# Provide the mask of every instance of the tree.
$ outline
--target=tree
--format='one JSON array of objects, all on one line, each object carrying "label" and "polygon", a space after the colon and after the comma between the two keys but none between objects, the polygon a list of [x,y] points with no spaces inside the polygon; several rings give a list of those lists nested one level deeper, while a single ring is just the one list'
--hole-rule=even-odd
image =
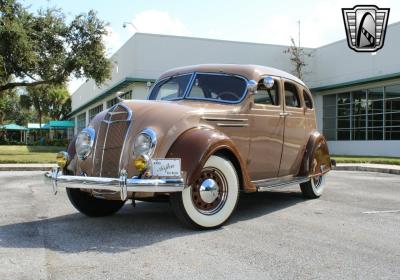
[{"label": "tree", "polygon": [[103,39],[107,32],[107,24],[98,18],[95,12],[91,10],[87,13],[76,16],[70,23],[66,23],[65,15],[60,9],[50,8],[39,10],[36,14],[32,13],[15,0],[0,0],[0,92],[20,86],[30,87],[40,85],[63,85],[70,77],[94,79],[98,86],[110,77],[111,69],[111,62],[106,56],[106,50]]},{"label": "tree", "polygon": [[48,115],[51,119],[60,120],[68,115],[71,111],[71,101],[70,96],[66,88],[64,87],[53,87],[49,89],[49,94],[48,98],[50,102],[51,102],[49,107],[47,109]]},{"label": "tree", "polygon": [[31,87],[27,88],[27,94],[20,96],[20,103],[23,108],[29,108],[34,107],[37,114],[37,119],[41,128],[42,125],[44,117],[49,117],[57,119],[61,118],[69,113],[66,108],[68,108],[69,96],[68,92],[64,86],[42,85]]},{"label": "tree", "polygon": [[4,122],[4,121],[8,119],[12,116],[16,116],[18,113],[18,106],[19,102],[18,101],[18,97],[15,92],[16,91],[10,91],[9,93],[3,96],[1,96],[0,101],[0,124],[1,126]]},{"label": "tree", "polygon": [[32,122],[36,120],[36,112],[30,108],[24,108],[21,106],[20,97],[15,91],[10,91],[7,93],[0,97],[0,125],[6,122],[9,123],[14,123],[25,126],[28,122]]},{"label": "tree", "polygon": [[284,53],[288,53],[290,56],[290,60],[292,64],[294,67],[293,74],[299,78],[299,79],[303,79],[303,70],[306,65],[304,57],[310,57],[312,56],[310,52],[306,52],[304,49],[299,46],[296,45],[294,40],[295,39],[291,38],[291,44],[285,51],[284,49]]}]

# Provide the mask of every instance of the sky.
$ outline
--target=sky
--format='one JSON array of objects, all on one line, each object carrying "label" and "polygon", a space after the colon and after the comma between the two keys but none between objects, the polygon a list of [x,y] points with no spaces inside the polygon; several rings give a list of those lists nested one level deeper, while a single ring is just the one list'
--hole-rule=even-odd
[{"label": "sky", "polygon": [[[67,16],[67,20],[71,20],[74,16],[92,10],[97,10],[99,18],[109,23],[108,29],[109,34],[105,39],[108,55],[112,55],[136,32],[165,34],[261,43],[286,45],[290,44],[291,36],[298,42],[298,22],[300,21],[301,46],[308,47],[317,47],[346,38],[342,16],[341,8],[350,8],[358,4],[374,4],[381,8],[390,8],[389,24],[400,21],[400,1],[394,0],[371,1],[365,0],[360,1],[346,0],[331,1],[325,0],[281,1],[257,0],[205,0],[197,1],[155,0],[140,0],[136,1],[120,0],[78,0],[22,0],[21,2],[35,12],[40,8],[55,7],[61,8]],[[83,81],[74,79],[69,83],[68,88],[71,93],[76,90]],[[128,22],[126,28],[122,27],[124,22]]]}]

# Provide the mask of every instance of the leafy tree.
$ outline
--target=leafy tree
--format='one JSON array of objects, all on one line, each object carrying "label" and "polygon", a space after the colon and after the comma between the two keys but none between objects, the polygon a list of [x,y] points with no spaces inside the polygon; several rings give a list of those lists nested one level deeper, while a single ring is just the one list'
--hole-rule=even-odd
[{"label": "leafy tree", "polygon": [[37,119],[41,127],[44,118],[53,119],[61,119],[70,113],[71,108],[70,97],[68,92],[65,86],[39,85],[40,86],[29,87],[26,94],[20,96],[20,104],[23,108],[28,109],[33,107],[35,110],[37,115]]},{"label": "leafy tree", "polygon": [[110,77],[111,69],[111,62],[106,57],[106,51],[103,39],[107,34],[106,23],[99,19],[94,11],[76,16],[71,22],[66,23],[65,15],[60,9],[52,8],[40,10],[35,14],[31,12],[15,0],[0,0],[0,92],[20,86],[55,85],[63,85],[70,77],[81,78],[93,78],[98,86]]},{"label": "leafy tree", "polygon": [[1,126],[4,122],[12,117],[17,115],[19,110],[18,106],[19,104],[18,100],[18,96],[16,95],[15,91],[11,91],[7,94],[3,94],[5,95],[0,96],[0,124]]},{"label": "leafy tree", "polygon": [[71,101],[70,96],[66,88],[64,87],[51,87],[53,88],[49,88],[49,94],[48,98],[51,103],[50,103],[48,109],[47,107],[48,116],[52,119],[54,119],[59,120],[68,115],[71,111]]}]

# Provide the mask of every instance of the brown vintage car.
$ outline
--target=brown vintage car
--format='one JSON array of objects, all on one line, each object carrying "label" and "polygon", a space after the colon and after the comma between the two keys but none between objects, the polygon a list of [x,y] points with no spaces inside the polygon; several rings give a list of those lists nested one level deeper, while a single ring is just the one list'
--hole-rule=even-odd
[{"label": "brown vintage car", "polygon": [[299,184],[303,195],[308,198],[318,198],[323,191],[326,173],[332,168],[326,140],[316,129],[315,105],[309,90],[301,80],[285,72],[272,68],[253,65],[197,65],[170,70],[163,74],[150,90],[148,100],[135,100],[123,101],[109,109],[99,113],[69,146],[67,152],[60,152],[57,156],[58,167],[45,174],[57,193],[57,187],[65,187],[70,200],[77,210],[89,216],[103,216],[112,214],[119,210],[128,199],[147,201],[169,200],[176,215],[186,225],[196,228],[213,228],[221,226],[231,215],[238,201],[239,192],[258,192],[293,184]]}]

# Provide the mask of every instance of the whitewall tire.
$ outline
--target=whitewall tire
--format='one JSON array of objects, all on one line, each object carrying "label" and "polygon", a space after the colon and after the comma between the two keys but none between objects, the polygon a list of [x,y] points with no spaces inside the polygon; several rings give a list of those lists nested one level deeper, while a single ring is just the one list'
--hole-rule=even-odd
[{"label": "whitewall tire", "polygon": [[239,180],[235,169],[230,161],[222,157],[213,155],[209,158],[205,164],[199,177],[191,186],[186,188],[180,193],[175,193],[171,194],[171,205],[177,217],[186,225],[192,228],[210,229],[219,227],[225,223],[231,215],[237,205],[239,190]]},{"label": "whitewall tire", "polygon": [[309,181],[300,184],[300,186],[302,193],[304,197],[313,199],[315,198],[319,198],[322,194],[324,190],[325,186],[325,175],[320,175],[322,176],[317,176],[311,177]]}]

